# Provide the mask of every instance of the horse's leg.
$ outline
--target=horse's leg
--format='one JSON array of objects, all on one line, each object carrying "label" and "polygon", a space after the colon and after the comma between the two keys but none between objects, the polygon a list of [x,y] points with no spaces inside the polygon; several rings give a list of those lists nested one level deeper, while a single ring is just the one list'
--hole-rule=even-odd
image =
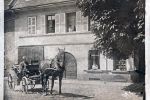
[{"label": "horse's leg", "polygon": [[45,89],[46,93],[47,96],[48,88],[47,86],[49,85],[48,80],[49,76],[47,76],[46,79],[46,85],[45,83],[46,87],[45,86],[46,90]]},{"label": "horse's leg", "polygon": [[60,75],[59,78],[59,94],[61,94],[61,90],[62,80],[62,75]]},{"label": "horse's leg", "polygon": [[52,77],[51,85],[51,89],[50,93],[52,94],[53,89],[54,85],[54,81],[55,77],[53,75]]}]

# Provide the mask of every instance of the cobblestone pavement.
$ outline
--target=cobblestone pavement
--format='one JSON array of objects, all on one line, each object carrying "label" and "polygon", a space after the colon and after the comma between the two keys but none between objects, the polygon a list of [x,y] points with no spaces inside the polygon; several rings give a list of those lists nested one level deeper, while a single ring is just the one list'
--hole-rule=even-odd
[{"label": "cobblestone pavement", "polygon": [[5,94],[4,96],[5,100],[142,100],[142,97],[133,93],[126,91],[122,90],[124,87],[130,85],[130,83],[112,82],[93,81],[88,81],[70,80],[63,80],[62,90],[62,94],[60,95],[58,95],[58,80],[55,81],[55,83],[53,95],[49,94],[46,96],[42,95],[41,89],[41,85],[36,85],[34,90],[33,91],[28,93],[29,94],[22,93],[19,86],[17,86],[15,91],[9,89],[9,88],[5,79]]}]

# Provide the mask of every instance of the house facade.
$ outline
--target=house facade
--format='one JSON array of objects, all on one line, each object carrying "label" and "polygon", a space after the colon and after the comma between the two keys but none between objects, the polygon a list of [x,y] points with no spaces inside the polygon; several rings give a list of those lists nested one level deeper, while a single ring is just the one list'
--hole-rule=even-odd
[{"label": "house facade", "polygon": [[6,54],[10,54],[6,60],[6,65],[9,61],[9,59],[12,59],[11,63],[8,67],[13,63],[17,64],[22,60],[22,56],[26,56],[29,63],[32,63],[33,61],[37,61],[54,58],[56,56],[58,48],[65,49],[67,56],[67,64],[64,78],[75,79],[100,80],[113,80],[113,77],[118,77],[118,76],[127,80],[131,80],[128,71],[134,70],[132,57],[127,60],[122,60],[118,61],[118,60],[107,59],[106,57],[99,53],[97,49],[93,48],[93,45],[95,37],[90,30],[90,26],[91,24],[89,18],[82,16],[82,12],[77,8],[75,0],[45,0],[44,2],[41,0],[15,0],[12,8],[10,9],[14,11],[14,32],[13,36],[6,36],[6,40],[13,39],[11,43],[7,44],[13,46],[11,50],[7,50]]}]

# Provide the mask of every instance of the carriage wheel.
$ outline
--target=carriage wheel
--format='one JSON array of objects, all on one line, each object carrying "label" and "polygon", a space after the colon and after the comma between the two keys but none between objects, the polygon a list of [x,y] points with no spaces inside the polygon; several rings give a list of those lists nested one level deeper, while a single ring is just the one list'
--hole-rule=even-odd
[{"label": "carriage wheel", "polygon": [[8,76],[8,85],[10,89],[14,89],[15,88],[15,84],[11,75],[10,73]]},{"label": "carriage wheel", "polygon": [[28,93],[28,89],[27,78],[23,78],[22,81],[22,91],[26,93],[27,94]]}]

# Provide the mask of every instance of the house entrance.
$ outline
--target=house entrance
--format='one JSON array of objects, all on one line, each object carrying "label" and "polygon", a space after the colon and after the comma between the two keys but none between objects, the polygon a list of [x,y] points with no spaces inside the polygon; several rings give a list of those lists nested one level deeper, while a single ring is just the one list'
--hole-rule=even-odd
[{"label": "house entrance", "polygon": [[71,53],[65,52],[65,69],[66,69],[64,73],[64,77],[68,79],[76,79],[77,77],[77,63],[75,58]]}]

